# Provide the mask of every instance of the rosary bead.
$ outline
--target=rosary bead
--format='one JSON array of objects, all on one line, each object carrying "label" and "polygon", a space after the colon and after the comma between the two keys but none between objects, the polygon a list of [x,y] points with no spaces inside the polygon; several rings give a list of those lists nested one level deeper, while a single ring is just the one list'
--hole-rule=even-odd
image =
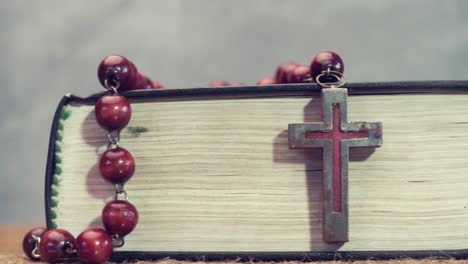
[{"label": "rosary bead", "polygon": [[111,131],[116,130],[120,130],[126,126],[129,122],[131,117],[131,109],[130,105],[128,101],[125,97],[119,95],[114,94],[110,95],[105,95],[101,97],[98,101],[95,106],[95,113],[96,119],[99,125],[104,129]]},{"label": "rosary bead", "polygon": [[215,80],[208,83],[209,88],[210,87],[217,87],[230,86],[230,83],[226,81],[222,80]]},{"label": "rosary bead", "polygon": [[39,251],[41,256],[41,260],[46,262],[53,263],[68,257],[72,256],[73,252],[72,251],[74,246],[75,240],[73,236],[67,231],[62,229],[53,229],[46,232],[42,235],[41,240],[39,246]]},{"label": "rosary bead", "polygon": [[132,90],[139,90],[152,89],[152,82],[150,79],[143,75],[139,73],[137,73],[136,81],[134,85],[131,89]]},{"label": "rosary bead", "polygon": [[42,227],[37,227],[28,231],[25,235],[23,239],[23,250],[27,257],[31,260],[36,261],[40,260],[40,258],[32,255],[33,251],[37,245],[36,246],[37,241],[32,237],[35,236],[40,238],[47,230],[46,228]]},{"label": "rosary bead", "polygon": [[255,84],[260,85],[269,85],[277,83],[275,82],[275,78],[273,77],[266,77],[260,80]]},{"label": "rosary bead", "polygon": [[107,231],[111,234],[116,234],[120,236],[124,236],[132,232],[137,224],[138,220],[138,212],[136,208],[130,203],[126,201],[120,200],[117,200],[107,203],[102,212],[102,220],[105,227]]},{"label": "rosary bead", "polygon": [[[343,61],[339,55],[331,51],[324,51],[317,54],[313,59],[310,65],[310,74],[314,81],[316,80],[317,76],[324,72],[325,72],[329,69],[331,71],[335,71],[343,74],[344,70],[344,66]],[[331,76],[327,77],[325,76],[319,81],[324,82],[335,82],[337,81],[335,77]]]},{"label": "rosary bead", "polygon": [[130,63],[132,68],[134,69],[135,76],[136,78],[136,74],[138,73],[138,70],[134,63],[131,61],[128,62]]},{"label": "rosary bead", "polygon": [[239,82],[231,82],[230,81],[229,86],[243,86],[246,84]]},{"label": "rosary bead", "polygon": [[300,83],[304,82],[304,80],[310,73],[310,67],[305,65],[298,65],[291,73],[288,77],[288,83]]},{"label": "rosary bead", "polygon": [[104,229],[98,228],[91,228],[84,231],[77,237],[76,242],[76,249],[78,257],[84,262],[90,264],[99,264],[103,263],[108,260],[112,253],[112,239]]},{"label": "rosary bead", "polygon": [[294,62],[290,61],[288,62],[282,63],[277,69],[275,77],[275,82],[279,84],[283,84],[288,83],[288,80],[289,76],[292,72],[297,66],[298,64]]},{"label": "rosary bead", "polygon": [[135,169],[135,162],[133,156],[126,149],[119,147],[112,149],[110,149],[104,152],[100,160],[100,168],[101,174],[105,179],[114,184],[122,184],[129,180],[133,176]]},{"label": "rosary bead", "polygon": [[137,71],[135,66],[129,60],[124,57],[117,55],[110,55],[102,60],[98,67],[98,78],[101,84],[105,87],[106,78],[111,85],[117,85],[111,82],[119,82],[119,89],[120,91],[131,89],[131,86],[134,81],[136,77]]},{"label": "rosary bead", "polygon": [[159,82],[152,82],[152,88],[155,89],[162,89],[165,87]]}]

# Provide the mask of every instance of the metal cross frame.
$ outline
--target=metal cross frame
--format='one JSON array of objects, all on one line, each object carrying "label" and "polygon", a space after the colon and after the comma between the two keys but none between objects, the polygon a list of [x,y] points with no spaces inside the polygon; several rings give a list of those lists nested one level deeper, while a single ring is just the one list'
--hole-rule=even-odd
[{"label": "metal cross frame", "polygon": [[382,124],[379,122],[348,122],[347,117],[347,89],[333,87],[322,89],[322,122],[317,122],[301,124],[289,124],[289,148],[294,149],[323,148],[323,240],[330,243],[345,242],[349,241],[348,204],[348,174],[349,148],[354,147],[378,147],[382,145]]}]

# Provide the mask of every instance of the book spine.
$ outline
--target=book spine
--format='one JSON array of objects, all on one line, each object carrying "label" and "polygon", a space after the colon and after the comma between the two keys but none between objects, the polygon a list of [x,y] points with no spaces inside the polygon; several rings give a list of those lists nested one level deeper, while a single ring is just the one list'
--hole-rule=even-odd
[{"label": "book spine", "polygon": [[64,128],[64,121],[70,116],[70,112],[66,106],[70,100],[70,96],[66,95],[61,100],[58,105],[53,118],[49,140],[47,159],[45,181],[45,212],[47,229],[57,228],[57,225],[55,221],[56,217],[55,209],[58,204],[58,192],[56,188],[60,183],[59,177],[62,172],[61,167],[57,164],[61,164],[62,158],[60,154],[61,152],[61,145]]}]

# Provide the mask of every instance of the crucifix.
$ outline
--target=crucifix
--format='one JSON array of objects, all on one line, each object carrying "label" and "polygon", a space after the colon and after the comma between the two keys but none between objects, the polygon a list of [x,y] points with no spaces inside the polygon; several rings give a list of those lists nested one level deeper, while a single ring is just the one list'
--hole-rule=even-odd
[{"label": "crucifix", "polygon": [[347,89],[333,86],[330,88],[322,88],[322,122],[317,122],[301,124],[289,124],[289,148],[294,149],[322,148],[323,157],[323,240],[330,243],[345,242],[349,241],[348,212],[348,173],[349,151],[349,147],[377,147],[382,145],[382,124],[379,122],[347,122]]}]

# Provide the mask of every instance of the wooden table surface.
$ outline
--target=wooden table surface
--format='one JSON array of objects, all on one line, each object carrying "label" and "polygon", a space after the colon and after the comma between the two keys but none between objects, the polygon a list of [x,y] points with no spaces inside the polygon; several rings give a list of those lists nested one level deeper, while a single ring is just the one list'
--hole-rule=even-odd
[{"label": "wooden table surface", "polygon": [[[32,227],[28,226],[20,226],[2,225],[0,228],[0,264],[15,264],[32,263],[24,255],[22,251],[22,244],[21,246],[23,235]],[[354,261],[353,264],[397,264],[433,264],[437,263],[452,264],[468,264],[468,260],[437,259],[425,259],[421,260],[403,259],[398,260],[384,261],[366,260],[368,261]],[[191,262],[179,261],[168,259],[152,262],[139,261],[135,263],[140,264],[157,263],[161,264],[185,264],[189,263],[194,264],[203,264],[203,262]],[[222,263],[225,264],[236,263],[234,260],[229,262],[209,262],[213,264],[218,264]],[[283,264],[305,263],[307,262],[280,262]],[[337,263],[341,261],[329,261],[327,263]]]}]

